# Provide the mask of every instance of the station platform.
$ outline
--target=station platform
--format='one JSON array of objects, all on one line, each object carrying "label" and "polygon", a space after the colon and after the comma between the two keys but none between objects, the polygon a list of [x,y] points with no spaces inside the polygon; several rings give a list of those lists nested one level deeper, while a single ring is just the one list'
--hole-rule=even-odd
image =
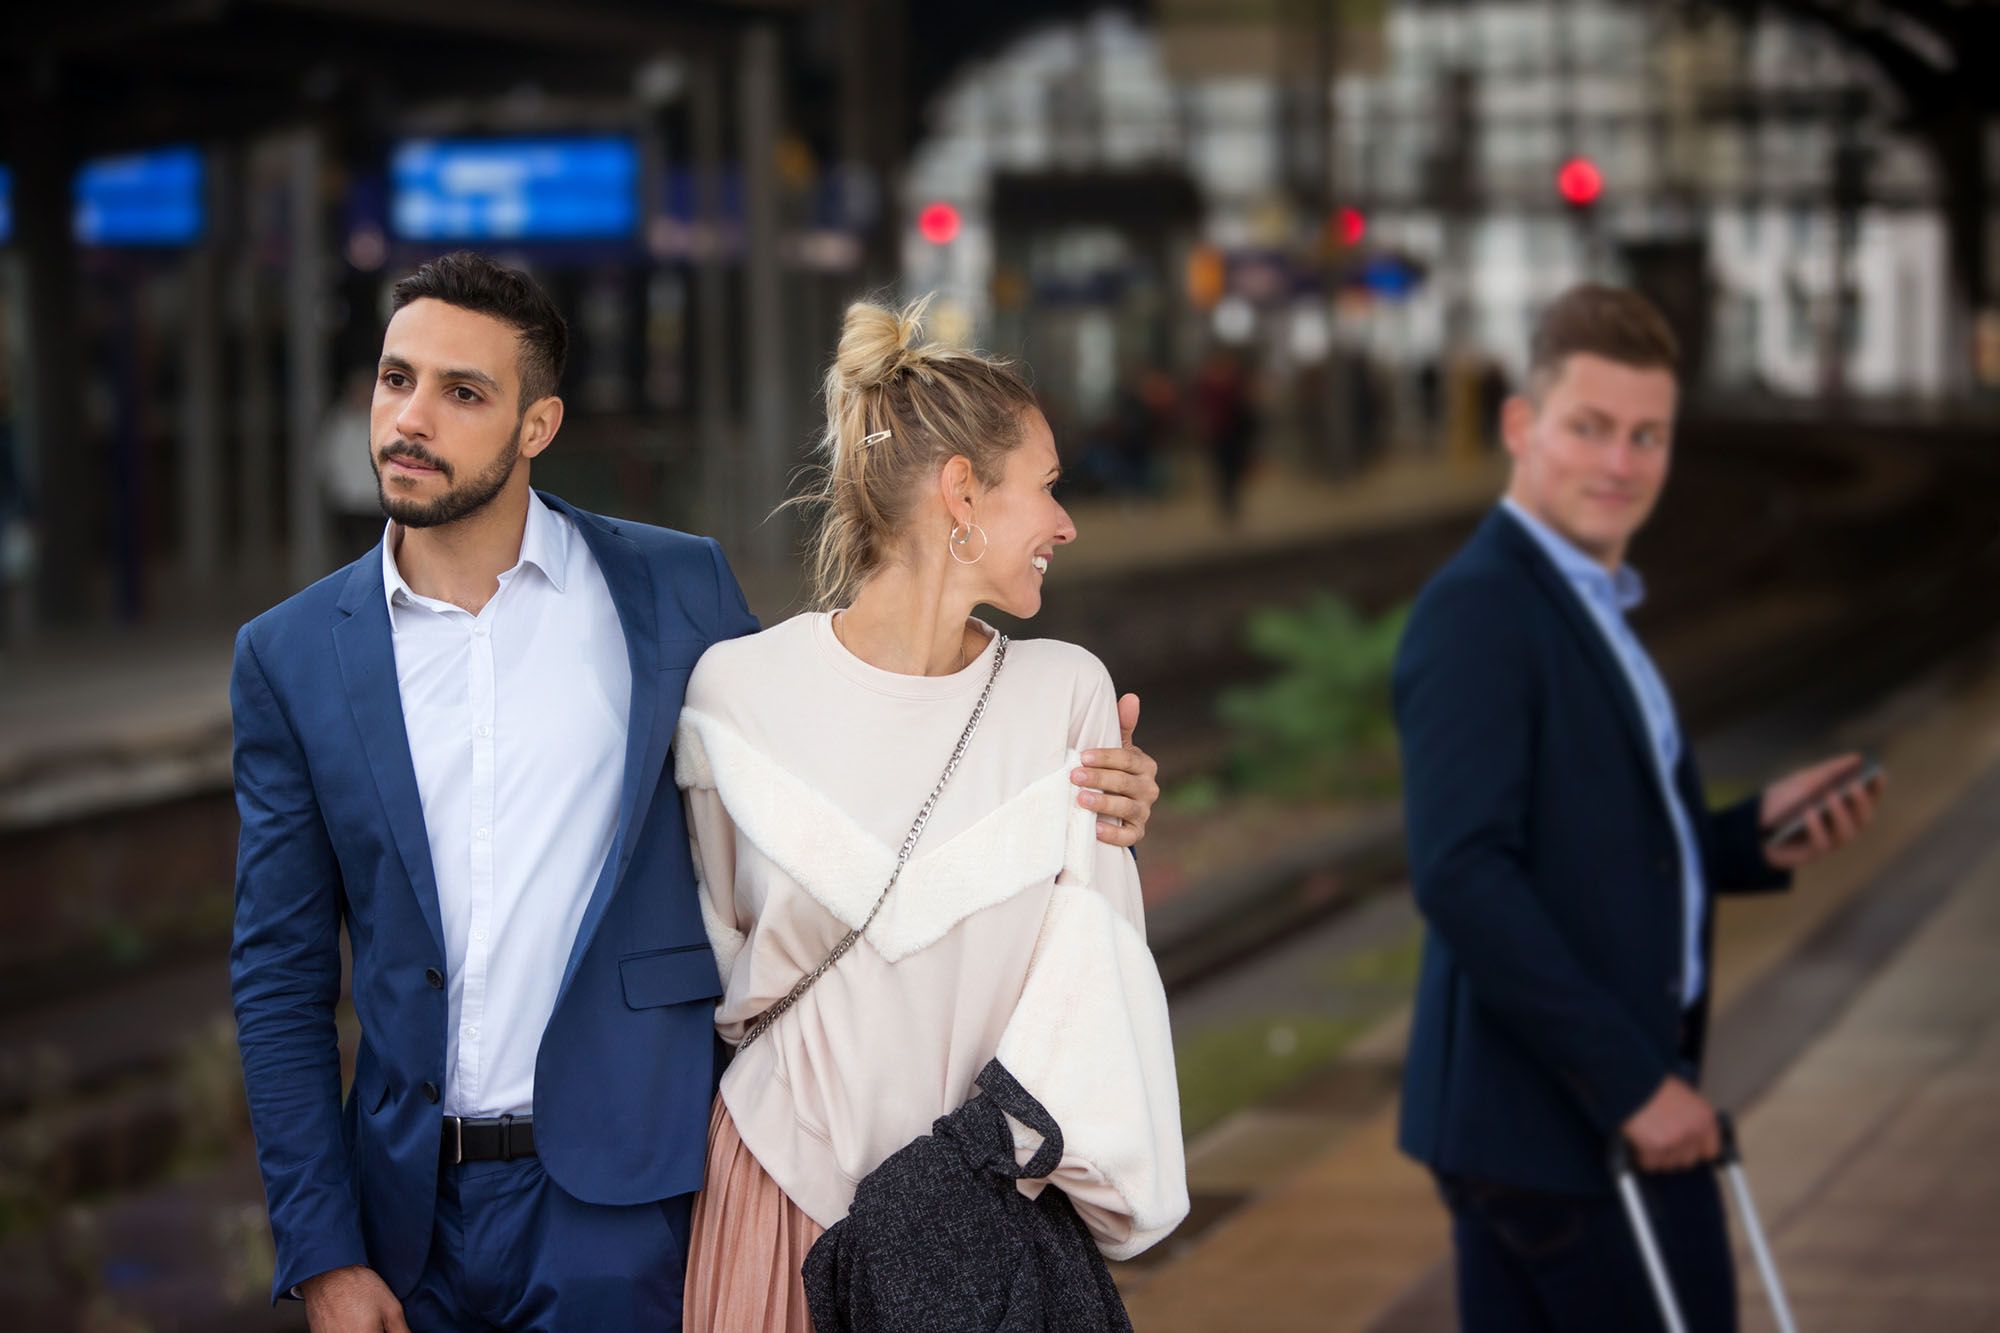
[{"label": "station platform", "polygon": [[[1746,1165],[1801,1327],[1816,1330],[1990,1330],[2000,1325],[2000,1160],[1989,1144],[2000,1095],[2000,773],[2000,654],[1990,649],[1889,699],[1870,722],[1891,775],[1891,793],[1869,838],[1808,874],[1785,896],[1726,902],[1718,918],[1717,1026],[1705,1090],[1738,1113]],[[1450,1282],[1448,1221],[1426,1173],[1395,1150],[1393,1071],[1408,1016],[1403,1012],[1349,1050],[1350,1080],[1384,1088],[1370,1114],[1351,1116],[1313,1149],[1300,1112],[1246,1111],[1190,1143],[1190,1182],[1197,1213],[1154,1262],[1129,1265],[1120,1277],[1139,1333],[1426,1333],[1458,1327]],[[1746,1330],[1771,1328],[1754,1266],[1740,1265]],[[1225,1195],[1248,1200],[1219,1218],[1200,1201]]]}]

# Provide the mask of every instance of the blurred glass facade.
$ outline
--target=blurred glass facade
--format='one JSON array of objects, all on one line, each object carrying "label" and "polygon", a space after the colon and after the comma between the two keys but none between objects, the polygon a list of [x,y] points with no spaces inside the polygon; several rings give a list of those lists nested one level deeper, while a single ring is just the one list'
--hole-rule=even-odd
[{"label": "blurred glass facade", "polygon": [[[747,565],[785,570],[795,531],[770,515],[814,437],[816,385],[846,300],[866,291],[941,292],[933,330],[1025,358],[1068,453],[1105,455],[1105,482],[1143,491],[1186,483],[1193,417],[1203,368],[1237,358],[1265,453],[1338,477],[1387,452],[1490,448],[1493,402],[1520,367],[1533,311],[1583,276],[1635,283],[1668,310],[1702,391],[1797,404],[1854,396],[1948,401],[2000,386],[2000,312],[1987,259],[1967,263],[1968,209],[1993,237],[2000,134],[1975,109],[1968,172],[1946,172],[1909,89],[1834,25],[1776,4],[1663,5],[1626,0],[1357,0],[1085,6],[1038,0],[989,14],[876,0],[687,6],[705,19],[584,0],[571,28],[457,19],[474,50],[434,80],[403,80],[379,57],[444,20],[334,4],[315,10],[320,37],[272,56],[245,14],[162,12],[162,38],[250,51],[240,66],[159,63],[160,85],[134,85],[131,116],[92,109],[107,72],[141,56],[147,33],[68,36],[56,92],[16,93],[29,113],[96,126],[63,146],[22,131],[0,153],[0,627],[144,617],[166,604],[246,611],[340,563],[373,522],[358,433],[390,283],[440,248],[476,243],[534,271],[570,315],[575,335],[564,442],[536,476],[584,504],[713,532]],[[136,198],[177,231],[108,234]],[[1599,192],[1579,205],[1557,187],[1564,169]]]},{"label": "blurred glass facade", "polygon": [[[1164,340],[1186,349],[1211,338],[1254,343],[1275,373],[1288,376],[1348,347],[1394,367],[1476,355],[1518,372],[1534,310],[1554,293],[1586,276],[1637,282],[1671,306],[1706,386],[1787,394],[1937,395],[1957,388],[1950,275],[1937,168],[1898,127],[1898,97],[1867,61],[1823,29],[1768,9],[1747,21],[1697,9],[1613,0],[1495,0],[1489,3],[1403,4],[1324,34],[1269,7],[1247,6],[1233,23],[1208,6],[1162,4],[1156,24],[1112,13],[1049,29],[968,70],[941,103],[911,162],[910,198],[952,200],[966,217],[961,241],[947,248],[906,240],[907,280],[949,291],[968,325],[1010,331],[1082,414],[1103,409],[1123,361],[1159,355],[1159,316],[1174,326]],[[1005,215],[1011,183],[1084,176],[1132,186],[1134,217],[1059,224],[1022,241]],[[1558,173],[1579,158],[1602,175],[1602,195],[1582,208],[1563,199]],[[1228,280],[1205,301],[1181,277],[1204,247],[1220,252]],[[1191,202],[1182,218],[1157,208],[1161,178],[1183,182]],[[1340,209],[1353,210],[1354,243],[1328,234]],[[1324,106],[1296,86],[1330,70]],[[1403,283],[1368,280],[1386,259]]]}]

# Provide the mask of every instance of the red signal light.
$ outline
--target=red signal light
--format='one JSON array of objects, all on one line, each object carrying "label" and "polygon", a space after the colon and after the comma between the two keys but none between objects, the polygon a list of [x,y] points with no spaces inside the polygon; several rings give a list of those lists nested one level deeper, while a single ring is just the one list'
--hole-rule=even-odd
[{"label": "red signal light", "polygon": [[1358,245],[1366,235],[1367,225],[1365,214],[1357,208],[1349,206],[1338,209],[1335,216],[1335,232],[1341,244],[1350,247]]},{"label": "red signal light", "polygon": [[918,230],[925,240],[935,245],[946,245],[959,234],[961,223],[960,214],[953,205],[943,202],[933,202],[923,207],[918,218]]},{"label": "red signal light", "polygon": [[1565,162],[1558,172],[1557,183],[1559,191],[1566,202],[1575,207],[1585,207],[1597,201],[1603,190],[1603,179],[1600,170],[1588,157],[1574,157]]}]

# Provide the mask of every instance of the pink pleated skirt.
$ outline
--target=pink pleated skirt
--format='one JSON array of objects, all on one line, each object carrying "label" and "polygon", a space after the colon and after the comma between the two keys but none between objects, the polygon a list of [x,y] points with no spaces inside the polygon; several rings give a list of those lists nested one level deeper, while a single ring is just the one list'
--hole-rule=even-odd
[{"label": "pink pleated skirt", "polygon": [[684,1312],[686,1333],[813,1333],[800,1273],[807,1252],[824,1230],[797,1207],[764,1171],[740,1139],[722,1099],[717,1096],[710,1116],[705,1187],[697,1196],[693,1209]]}]

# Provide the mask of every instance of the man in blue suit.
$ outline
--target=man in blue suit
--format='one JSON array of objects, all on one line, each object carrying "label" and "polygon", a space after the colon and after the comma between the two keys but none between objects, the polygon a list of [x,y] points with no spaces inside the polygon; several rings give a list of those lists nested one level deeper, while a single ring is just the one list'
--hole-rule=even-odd
[{"label": "man in blue suit", "polygon": [[[1539,320],[1525,393],[1505,403],[1501,427],[1514,464],[1506,499],[1418,598],[1394,675],[1414,888],[1428,928],[1403,1091],[1401,1146],[1432,1169],[1453,1216],[1461,1319],[1469,1330],[1639,1330],[1660,1327],[1647,1279],[1612,1192],[1607,1149],[1622,1134],[1637,1160],[1689,1327],[1710,1332],[1735,1328],[1733,1268],[1710,1160],[1720,1151],[1716,1115],[1696,1089],[1707,1022],[1714,894],[1785,888],[1790,874],[1850,840],[1871,818],[1875,793],[1849,781],[1860,761],[1849,755],[1790,776],[1755,798],[1712,812],[1664,685],[1624,617],[1643,595],[1625,550],[1652,510],[1667,477],[1677,396],[1674,338],[1656,311],[1635,293],[1588,285],[1563,294]],[[1836,787],[1798,840],[1766,846],[1774,820],[1830,783]]]},{"label": "man in blue suit", "polygon": [[[236,787],[241,818],[232,982],[245,1079],[277,1251],[274,1297],[301,1296],[314,1331],[678,1329],[691,1196],[702,1183],[707,1117],[716,1077],[712,1006],[721,987],[698,907],[684,818],[665,763],[688,673],[706,646],[757,627],[713,540],[589,514],[530,488],[530,466],[558,434],[567,330],[545,295],[525,276],[468,253],[438,259],[396,285],[372,405],[370,450],[389,524],[381,545],[243,628],[232,676]],[[1078,780],[1108,842],[1136,843],[1157,793],[1153,764],[1127,744],[1089,757]],[[361,1036],[352,1085],[343,1105],[337,1027],[344,927],[352,956],[351,997]]]}]

